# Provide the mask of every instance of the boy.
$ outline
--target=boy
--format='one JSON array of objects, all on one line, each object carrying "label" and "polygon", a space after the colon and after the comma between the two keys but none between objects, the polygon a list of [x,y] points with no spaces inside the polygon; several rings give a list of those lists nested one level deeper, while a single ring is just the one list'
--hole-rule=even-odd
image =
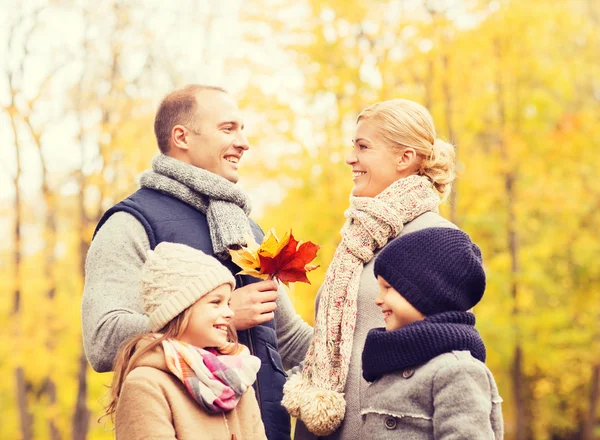
[{"label": "boy", "polygon": [[363,424],[361,438],[378,439],[408,438],[413,439],[434,439],[453,438],[476,439],[503,439],[503,424],[500,397],[492,374],[484,364],[486,352],[483,342],[475,327],[475,316],[468,311],[480,301],[485,289],[485,279],[480,250],[463,231],[447,228],[428,228],[399,237],[385,247],[375,260],[374,271],[381,291],[375,303],[382,309],[387,327],[369,331],[363,354],[363,376],[371,385],[367,388],[364,406],[361,410]]}]

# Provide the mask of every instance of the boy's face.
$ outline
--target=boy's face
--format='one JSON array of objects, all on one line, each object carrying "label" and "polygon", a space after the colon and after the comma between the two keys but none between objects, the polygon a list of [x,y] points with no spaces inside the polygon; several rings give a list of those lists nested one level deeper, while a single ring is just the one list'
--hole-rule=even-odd
[{"label": "boy's face", "polygon": [[380,276],[378,276],[379,294],[375,302],[382,310],[386,324],[386,331],[396,330],[413,322],[424,319],[426,317],[415,308],[398,292],[392,287]]}]

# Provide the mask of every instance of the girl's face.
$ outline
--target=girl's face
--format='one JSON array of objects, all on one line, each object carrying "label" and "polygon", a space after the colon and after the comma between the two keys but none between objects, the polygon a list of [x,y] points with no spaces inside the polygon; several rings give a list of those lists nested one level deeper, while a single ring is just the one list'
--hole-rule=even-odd
[{"label": "girl's face", "polygon": [[380,276],[378,276],[378,281],[380,292],[375,302],[382,310],[386,324],[386,331],[396,330],[416,321],[424,319],[426,317],[413,306],[398,292],[392,287]]},{"label": "girl's face", "polygon": [[200,348],[220,348],[225,346],[228,342],[228,325],[234,313],[229,306],[231,294],[231,286],[228,284],[223,284],[201,298],[194,304],[190,308],[191,311],[187,328],[179,339],[190,344]]},{"label": "girl's face", "polygon": [[385,144],[383,140],[373,128],[364,120],[360,120],[357,125],[352,151],[346,159],[346,163],[352,167],[354,186],[351,194],[358,197],[375,197],[395,181],[408,175],[402,162],[402,155]]}]

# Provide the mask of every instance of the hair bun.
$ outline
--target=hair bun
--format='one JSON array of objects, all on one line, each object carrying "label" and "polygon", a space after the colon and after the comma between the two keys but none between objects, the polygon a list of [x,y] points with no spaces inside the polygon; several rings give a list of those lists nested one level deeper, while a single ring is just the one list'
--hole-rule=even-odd
[{"label": "hair bun", "polygon": [[447,198],[451,190],[452,184],[456,177],[455,168],[455,147],[451,144],[439,138],[434,141],[431,153],[423,162],[420,172],[431,180],[435,188],[440,194],[443,200]]}]

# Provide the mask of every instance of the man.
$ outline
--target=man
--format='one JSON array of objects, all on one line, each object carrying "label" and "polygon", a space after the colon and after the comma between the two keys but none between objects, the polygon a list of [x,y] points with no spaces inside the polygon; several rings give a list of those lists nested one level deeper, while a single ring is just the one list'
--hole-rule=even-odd
[{"label": "man", "polygon": [[[160,154],[153,159],[152,168],[141,176],[141,189],[107,211],[99,222],[87,256],[85,285],[82,303],[83,338],[86,355],[94,370],[101,372],[110,371],[119,345],[133,335],[149,330],[148,320],[142,313],[139,296],[140,275],[148,249],[153,249],[160,241],[183,243],[217,257],[234,274],[239,271],[228,255],[227,248],[244,245],[246,234],[253,234],[258,243],[263,239],[262,230],[247,217],[250,211],[248,198],[236,185],[240,163],[249,146],[243,131],[244,125],[237,105],[224,89],[210,86],[193,85],[171,93],[161,103],[156,115],[154,127]],[[262,360],[255,387],[267,435],[270,440],[290,439],[290,417],[280,404],[285,377],[284,366],[291,368],[304,359],[313,331],[295,312],[285,290],[279,290],[273,281],[262,281],[246,276],[236,276],[237,288],[232,295],[231,306],[235,313],[233,320],[238,332],[239,340]]]}]

